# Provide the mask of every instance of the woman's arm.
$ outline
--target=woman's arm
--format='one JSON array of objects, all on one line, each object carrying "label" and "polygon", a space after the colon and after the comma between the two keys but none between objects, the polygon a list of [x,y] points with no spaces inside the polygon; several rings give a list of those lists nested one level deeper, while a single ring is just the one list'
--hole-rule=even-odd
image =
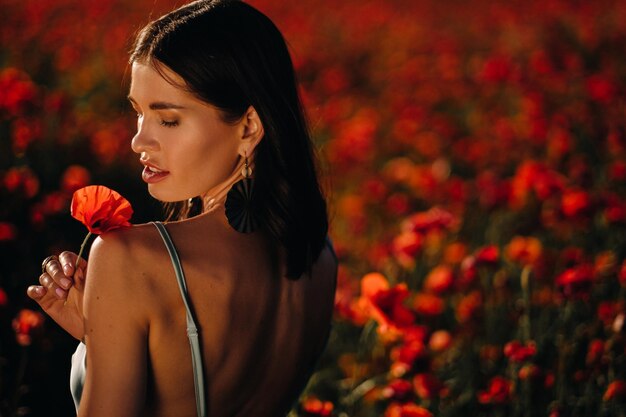
[{"label": "woman's arm", "polygon": [[143,408],[145,401],[147,370],[147,322],[137,290],[141,284],[136,280],[137,260],[130,259],[126,238],[129,231],[107,233],[94,241],[90,254],[84,297],[84,315],[85,337],[87,348],[87,374],[78,415],[80,417],[112,417],[138,416]]}]

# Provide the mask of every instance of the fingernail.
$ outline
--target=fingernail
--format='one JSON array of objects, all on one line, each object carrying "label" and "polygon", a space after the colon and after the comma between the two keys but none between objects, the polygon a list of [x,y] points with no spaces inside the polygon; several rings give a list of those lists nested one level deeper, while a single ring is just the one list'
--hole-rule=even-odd
[{"label": "fingernail", "polygon": [[43,291],[43,287],[36,287],[35,289],[35,293],[38,295],[43,295],[44,289]]},{"label": "fingernail", "polygon": [[64,298],[65,294],[65,291],[60,288],[57,288],[55,291],[58,297],[60,298]]},{"label": "fingernail", "polygon": [[65,288],[68,288],[70,286],[71,282],[69,279],[65,278],[61,278],[60,280],[60,284]]},{"label": "fingernail", "polygon": [[66,275],[70,275],[69,274],[71,270],[70,266],[67,264],[66,263],[63,267],[63,270]]}]

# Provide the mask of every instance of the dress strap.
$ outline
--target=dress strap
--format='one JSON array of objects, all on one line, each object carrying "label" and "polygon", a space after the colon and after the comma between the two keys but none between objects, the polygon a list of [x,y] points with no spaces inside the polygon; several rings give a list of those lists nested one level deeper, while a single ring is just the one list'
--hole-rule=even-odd
[{"label": "dress strap", "polygon": [[156,227],[164,242],[170,256],[186,311],[187,329],[187,333],[191,348],[192,363],[193,367],[194,381],[198,417],[206,417],[206,411],[205,388],[201,349],[198,335],[198,331],[191,308],[183,269],[174,244],[164,225],[160,222],[152,222]]}]

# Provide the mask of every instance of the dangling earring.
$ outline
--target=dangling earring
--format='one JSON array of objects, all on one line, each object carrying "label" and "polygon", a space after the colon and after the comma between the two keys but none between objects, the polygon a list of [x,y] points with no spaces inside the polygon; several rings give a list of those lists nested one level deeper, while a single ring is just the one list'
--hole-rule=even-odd
[{"label": "dangling earring", "polygon": [[247,154],[244,155],[245,161],[241,173],[244,178],[234,184],[229,191],[225,203],[225,211],[229,224],[237,231],[243,233],[248,233],[252,232],[258,228],[258,224],[257,213],[254,207],[254,179],[251,178],[252,170],[248,165],[248,161]]},{"label": "dangling earring", "polygon": [[201,206],[196,203],[200,200],[196,197],[192,197],[187,200],[187,216],[188,218],[193,217],[199,214],[201,210]]}]

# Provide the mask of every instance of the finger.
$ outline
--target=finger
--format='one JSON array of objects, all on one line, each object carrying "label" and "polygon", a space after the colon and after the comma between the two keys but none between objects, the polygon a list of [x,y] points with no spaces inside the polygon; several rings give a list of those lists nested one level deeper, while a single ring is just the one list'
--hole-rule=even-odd
[{"label": "finger", "polygon": [[73,276],[75,271],[76,256],[73,252],[65,251],[59,255],[59,261],[61,264],[64,272],[66,276]]},{"label": "finger", "polygon": [[46,271],[50,276],[56,285],[61,287],[64,289],[69,289],[72,284],[72,277],[66,275],[63,271],[61,264],[58,260],[53,260],[48,263],[46,267]]},{"label": "finger", "polygon": [[[65,275],[69,277],[79,273],[78,271],[80,271],[86,267],[86,261],[81,257],[79,262],[77,262],[77,256],[75,253],[68,251],[63,251],[59,256],[59,261],[61,264],[65,273]],[[80,265],[76,268],[77,263]]]},{"label": "finger", "polygon": [[46,292],[47,292],[45,287],[33,285],[28,287],[27,291],[27,295],[32,299],[38,302],[45,296]]},{"label": "finger", "polygon": [[46,288],[48,292],[55,294],[58,299],[66,299],[67,295],[67,291],[59,287],[51,277],[49,274],[45,273],[40,275],[39,281],[42,286]]}]

